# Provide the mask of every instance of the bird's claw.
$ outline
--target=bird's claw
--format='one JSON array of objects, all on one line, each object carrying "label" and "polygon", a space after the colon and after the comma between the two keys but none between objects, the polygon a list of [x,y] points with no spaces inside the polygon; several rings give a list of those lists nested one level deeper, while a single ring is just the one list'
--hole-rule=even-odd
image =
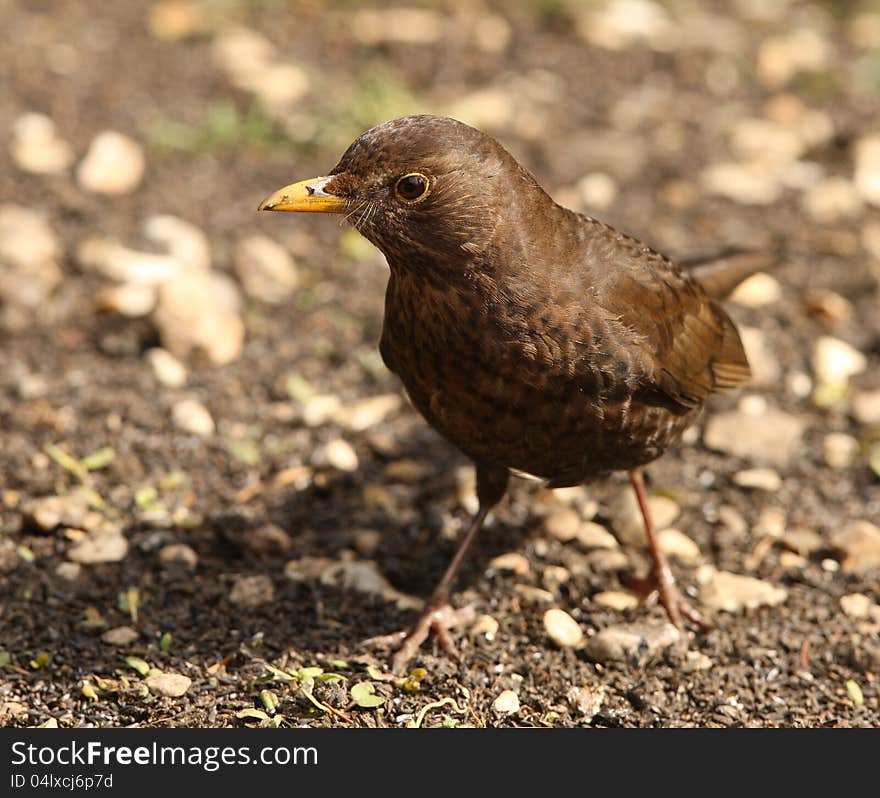
[{"label": "bird's claw", "polygon": [[410,629],[367,639],[362,644],[366,646],[399,646],[391,661],[392,671],[397,674],[401,673],[404,667],[416,654],[431,632],[435,634],[442,649],[455,661],[459,659],[449,632],[453,628],[471,623],[475,620],[476,614],[474,608],[469,605],[460,609],[456,609],[446,602],[438,605],[430,604]]}]

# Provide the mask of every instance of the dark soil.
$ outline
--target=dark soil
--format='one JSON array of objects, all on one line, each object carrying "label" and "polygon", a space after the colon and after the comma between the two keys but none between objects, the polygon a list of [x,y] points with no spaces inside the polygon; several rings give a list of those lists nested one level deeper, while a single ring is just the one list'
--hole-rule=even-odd
[{"label": "dark soil", "polygon": [[[0,347],[0,647],[9,657],[0,671],[0,725],[121,726],[228,726],[260,723],[242,709],[267,710],[260,690],[273,690],[285,725],[402,726],[430,702],[455,699],[426,713],[421,725],[532,726],[868,726],[878,722],[880,641],[876,627],[843,614],[839,597],[858,592],[879,599],[878,571],[844,574],[827,545],[794,570],[781,565],[779,544],[754,557],[759,538],[718,522],[718,507],[733,506],[752,527],[767,506],[824,537],[850,519],[878,520],[880,484],[864,459],[839,472],[825,466],[821,440],[831,430],[866,435],[845,410],[822,410],[793,393],[784,375],[810,371],[810,352],[820,334],[845,338],[870,358],[855,387],[879,388],[880,337],[876,268],[863,244],[862,229],[876,209],[843,221],[816,223],[803,210],[800,191],[788,190],[772,206],[750,206],[698,193],[701,170],[731,156],[717,119],[760,115],[775,94],[754,77],[760,40],[798,24],[816,27],[835,49],[835,69],[794,82],[788,89],[835,120],[837,137],[807,156],[833,174],[851,175],[850,144],[877,127],[879,95],[850,79],[860,58],[834,5],[792,6],[789,16],[762,22],[735,16],[737,4],[705,4],[738,24],[748,42],[731,56],[694,47],[656,53],[640,43],[618,51],[589,46],[577,33],[565,3],[484,4],[509,20],[512,41],[502,52],[486,53],[468,43],[466,23],[451,24],[436,43],[360,45],[347,25],[358,3],[205,2],[212,10],[210,29],[180,41],[161,41],[147,30],[148,1],[104,4],[99,17],[89,3],[0,0],[0,128],[30,109],[48,113],[80,157],[97,131],[117,128],[145,144],[147,178],[135,193],[107,200],[80,190],[72,176],[43,177],[22,172],[0,153],[0,200],[44,210],[65,250],[63,282],[26,324],[6,323]],[[363,639],[401,629],[415,617],[381,596],[284,575],[286,561],[306,557],[371,558],[397,590],[424,597],[442,573],[467,517],[459,484],[468,463],[405,405],[365,433],[306,426],[287,388],[291,375],[345,402],[400,389],[376,355],[386,276],[383,260],[329,219],[255,214],[259,200],[286,182],[327,172],[349,139],[373,122],[411,110],[447,112],[458,98],[490,83],[518,98],[531,85],[539,136],[510,124],[493,131],[555,194],[597,168],[614,175],[620,192],[601,218],[673,255],[729,243],[786,242],[781,300],[759,309],[730,306],[737,322],[761,329],[783,368],[777,385],[762,392],[772,406],[809,416],[809,430],[777,493],[748,492],[732,483],[732,474],[753,464],[706,450],[699,442],[670,453],[650,469],[652,488],[674,496],[684,509],[676,525],[698,543],[706,563],[788,587],[782,606],[717,616],[715,630],[691,636],[690,649],[708,656],[712,667],[695,671],[685,652],[670,648],[653,661],[601,665],[549,641],[541,618],[549,605],[564,608],[591,634],[621,620],[663,621],[657,606],[621,614],[592,603],[594,593],[627,585],[628,574],[576,567],[585,554],[541,531],[541,507],[551,500],[533,484],[517,481],[463,572],[453,600],[499,621],[496,636],[457,636],[460,664],[428,644],[408,685],[383,680],[388,651],[363,647]],[[159,341],[152,325],[102,312],[94,298],[105,281],[76,263],[76,245],[97,232],[136,242],[143,218],[158,212],[178,215],[207,232],[217,269],[231,272],[236,239],[259,230],[287,245],[297,257],[304,284],[286,306],[247,302],[245,352],[221,368],[193,356],[185,390],[161,387],[142,354]],[[240,131],[184,151],[156,144],[156,124],[170,120],[199,128],[212,101],[228,100],[243,118],[253,111],[250,95],[234,90],[210,59],[213,33],[236,21],[260,31],[313,80],[300,112],[316,133],[299,143],[265,116],[268,135]],[[131,544],[123,561],[87,566],[72,583],[55,574],[73,540],[68,530],[42,531],[28,524],[22,510],[31,498],[73,491],[81,482],[44,453],[48,444],[81,458],[105,445],[116,451],[114,461],[86,478]],[[219,429],[207,440],[175,430],[169,408],[182,396],[195,396],[208,407]],[[180,699],[152,696],[126,658],[135,655],[159,670],[187,674],[194,683]],[[672,98],[620,133],[613,112],[622,96],[659,87]],[[805,291],[831,288],[854,304],[853,318],[831,325],[804,310]],[[342,435],[355,447],[360,467],[352,474],[310,465],[319,445]],[[275,599],[252,608],[231,603],[229,591],[239,576],[270,576]],[[288,672],[315,666],[346,676],[345,682],[315,680],[311,695],[337,712],[317,710],[296,680],[284,680],[266,664]],[[386,701],[378,710],[353,707],[345,688],[369,677]],[[546,567],[563,565],[573,573],[547,605],[521,585],[543,588]],[[706,73],[721,60],[732,63],[739,80],[723,97],[707,87]],[[525,575],[486,569],[489,558],[511,550],[523,554],[531,566]],[[194,569],[161,561],[159,551],[168,543],[187,543],[199,556]],[[572,686],[605,692],[598,714],[584,716],[570,698]],[[288,533],[289,546],[262,551],[251,533],[271,523]],[[153,523],[135,498],[154,485],[168,514]],[[119,648],[101,641],[102,632],[125,624],[138,630],[138,642]],[[519,694],[520,712],[500,717],[491,704],[508,687]],[[415,460],[422,472],[409,482],[387,477],[387,464]],[[623,479],[594,487],[603,523],[608,499],[627,487]],[[695,202],[670,203],[671,184],[692,186]],[[22,375],[40,375],[45,384],[35,397],[21,388]],[[682,587],[695,592],[695,569],[674,565]],[[376,550],[363,553],[363,529],[381,532]],[[737,395],[713,398],[709,412],[736,407]],[[257,459],[235,455],[241,440],[256,443]],[[301,483],[276,478],[303,466]],[[394,86],[393,93],[376,91],[368,78]],[[58,67],[71,47],[74,68]],[[434,4],[445,16],[461,4]],[[631,568],[646,564],[635,551]]]}]

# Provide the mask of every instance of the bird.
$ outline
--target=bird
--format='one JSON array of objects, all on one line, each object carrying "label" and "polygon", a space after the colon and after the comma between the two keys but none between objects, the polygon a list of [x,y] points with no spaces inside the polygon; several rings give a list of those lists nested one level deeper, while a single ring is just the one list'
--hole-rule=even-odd
[{"label": "bird", "polygon": [[505,496],[511,475],[538,478],[550,489],[585,484],[620,471],[628,474],[641,513],[653,566],[651,583],[672,624],[683,631],[685,621],[708,626],[678,591],[651,518],[642,468],[669,449],[697,419],[710,395],[743,385],[751,372],[738,329],[719,303],[738,283],[765,265],[766,258],[724,259],[683,268],[644,243],[598,220],[559,205],[495,138],[462,122],[442,116],[410,115],[376,125],[355,139],[329,174],[284,186],[260,203],[259,211],[339,213],[385,255],[389,269],[379,350],[385,364],[401,381],[415,409],[475,465],[478,508],[449,565],[412,628],[384,638],[399,644],[391,665],[399,673],[433,632],[452,657],[456,656],[449,630],[461,619],[449,603],[456,576],[489,512]]}]

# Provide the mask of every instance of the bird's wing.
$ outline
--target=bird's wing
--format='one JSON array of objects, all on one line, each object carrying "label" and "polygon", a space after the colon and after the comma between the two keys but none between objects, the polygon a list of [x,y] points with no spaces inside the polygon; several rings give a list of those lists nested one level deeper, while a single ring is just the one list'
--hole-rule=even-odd
[{"label": "bird's wing", "polygon": [[750,370],[739,335],[733,323],[724,311],[697,282],[658,254],[641,247],[637,255],[621,249],[619,258],[593,293],[597,303],[616,318],[629,333],[626,346],[643,367],[636,391],[645,402],[659,399],[662,405],[670,399],[683,409],[699,406],[711,393],[733,388],[749,379]]}]

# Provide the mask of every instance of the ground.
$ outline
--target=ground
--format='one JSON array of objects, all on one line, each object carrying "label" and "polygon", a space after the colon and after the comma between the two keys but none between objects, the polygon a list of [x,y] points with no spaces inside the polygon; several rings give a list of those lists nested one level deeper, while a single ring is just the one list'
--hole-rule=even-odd
[{"label": "ground", "polygon": [[[48,256],[0,263],[0,653],[0,724],[23,726],[869,726],[877,723],[880,700],[880,620],[876,521],[880,511],[880,456],[875,393],[880,387],[880,228],[877,220],[879,157],[869,153],[880,110],[880,11],[875,4],[780,3],[439,3],[413,10],[348,2],[244,0],[109,4],[97,18],[86,3],[2,0],[0,128],[10,131],[27,111],[49,116],[72,156],[53,166],[45,154],[0,153],[0,200],[42,214],[50,227]],[[447,563],[473,506],[468,463],[417,416],[376,354],[387,266],[368,244],[333,219],[255,213],[259,201],[285,183],[327,172],[352,137],[376,122],[415,110],[456,115],[498,136],[558,200],[596,216],[674,256],[722,245],[785,246],[774,275],[728,307],[750,336],[757,380],[740,393],[717,396],[687,442],[650,467],[651,491],[681,513],[673,521],[700,549],[672,562],[680,583],[699,605],[721,571],[755,578],[761,606],[713,612],[714,628],[667,647],[643,645],[617,661],[589,647],[602,630],[624,623],[661,634],[665,617],[656,605],[617,610],[595,598],[627,592],[646,560],[642,549],[557,530],[572,514],[619,531],[625,479],[556,494],[518,480],[480,539],[453,596],[457,606],[473,605],[479,621],[456,635],[457,663],[430,642],[402,680],[387,674],[388,651],[362,642],[408,625]],[[155,214],[178,216],[208,241],[211,268],[241,304],[223,305],[202,348],[180,342],[208,302],[182,300],[170,321],[156,310],[133,311],[107,291],[120,276],[91,258],[82,243],[97,236],[147,251],[141,224]],[[89,182],[78,168],[95,135],[110,128],[139,143],[147,169],[115,194]],[[239,243],[257,234],[282,245],[270,252],[277,298],[246,286]],[[709,446],[705,425],[726,412],[760,420],[753,451],[730,439]],[[588,642],[560,646],[547,634],[544,613],[555,606],[574,618]],[[186,376],[160,376],[149,349],[174,350]],[[778,418],[796,422],[789,450],[767,450]],[[814,354],[823,336],[838,342],[830,367]],[[155,302],[155,288],[134,281],[133,294]],[[742,471],[757,467],[760,487],[745,487]],[[63,508],[53,521],[44,500],[57,495]],[[13,242],[20,226],[10,222],[1,234]]]}]

